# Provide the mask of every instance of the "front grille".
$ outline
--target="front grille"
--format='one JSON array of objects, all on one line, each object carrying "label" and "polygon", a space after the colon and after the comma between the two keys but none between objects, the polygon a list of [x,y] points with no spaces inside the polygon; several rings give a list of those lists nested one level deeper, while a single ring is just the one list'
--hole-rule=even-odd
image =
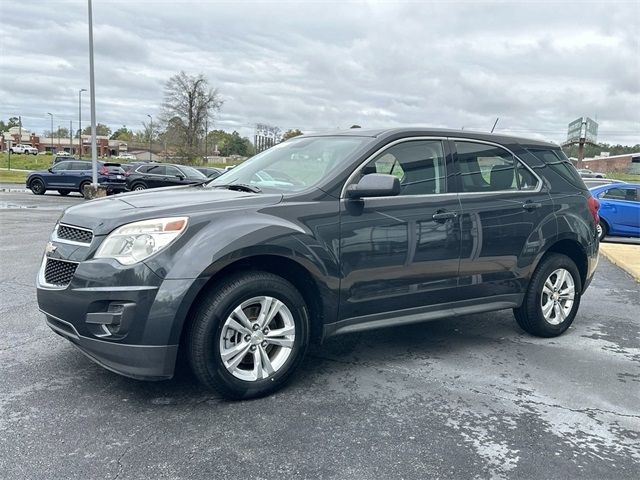
[{"label": "front grille", "polygon": [[58,239],[90,244],[92,240],[93,236],[91,231],[73,227],[65,225],[58,225],[57,235]]},{"label": "front grille", "polygon": [[78,264],[76,263],[70,262],[49,258],[47,258],[44,275],[45,280],[48,284],[58,286],[65,286],[69,284],[74,274]]}]

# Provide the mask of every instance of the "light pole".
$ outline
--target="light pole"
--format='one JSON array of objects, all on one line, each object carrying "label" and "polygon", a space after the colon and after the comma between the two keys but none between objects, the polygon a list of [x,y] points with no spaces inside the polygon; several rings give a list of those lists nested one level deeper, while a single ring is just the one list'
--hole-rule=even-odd
[{"label": "light pole", "polygon": [[91,115],[91,141],[92,163],[92,181],[93,187],[97,190],[98,185],[97,180],[97,150],[96,127],[95,91],[94,64],[93,39],[92,3],[92,0],[88,0],[88,15],[89,37],[89,49],[90,71],[90,93]]},{"label": "light pole", "polygon": [[47,114],[51,117],[51,127],[50,134],[51,152],[53,155],[53,148],[54,150],[53,143],[53,116],[52,114],[48,112]]},{"label": "light pole", "polygon": [[153,120],[151,115],[149,114],[146,115],[150,118],[150,128],[149,147],[149,161],[152,161],[152,148],[153,128]]},{"label": "light pole", "polygon": [[82,159],[82,130],[81,113],[82,109],[81,104],[81,93],[87,91],[85,88],[79,90],[78,94],[79,102],[79,140],[79,159]]}]

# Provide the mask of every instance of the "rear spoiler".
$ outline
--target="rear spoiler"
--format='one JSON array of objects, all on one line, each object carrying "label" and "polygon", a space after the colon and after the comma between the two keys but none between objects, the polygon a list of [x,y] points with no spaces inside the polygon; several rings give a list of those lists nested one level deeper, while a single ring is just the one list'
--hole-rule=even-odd
[{"label": "rear spoiler", "polygon": [[109,166],[120,167],[121,165],[121,163],[115,163],[107,162],[109,163],[104,163],[103,165],[108,167]]}]

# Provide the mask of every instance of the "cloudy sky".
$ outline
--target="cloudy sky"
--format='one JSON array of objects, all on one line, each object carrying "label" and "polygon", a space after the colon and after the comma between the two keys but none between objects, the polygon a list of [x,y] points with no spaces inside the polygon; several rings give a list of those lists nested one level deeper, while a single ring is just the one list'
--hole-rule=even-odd
[{"label": "cloudy sky", "polygon": [[[489,130],[499,116],[497,131],[563,142],[568,122],[584,114],[598,119],[601,141],[628,144],[640,144],[640,1],[546,1],[512,2],[438,1],[335,2],[94,0],[94,28],[97,119],[114,129],[124,124],[136,131],[148,115],[158,116],[166,79],[181,70],[192,74],[203,73],[226,101],[214,126],[252,136],[257,121],[310,132],[347,127],[355,123],[368,127],[413,125]],[[55,114],[54,125],[77,128],[78,88],[89,88],[87,0],[2,0],[0,35],[0,118],[22,115],[25,128],[38,132],[51,128],[47,111]],[[88,94],[83,95],[83,124],[89,119]]]}]

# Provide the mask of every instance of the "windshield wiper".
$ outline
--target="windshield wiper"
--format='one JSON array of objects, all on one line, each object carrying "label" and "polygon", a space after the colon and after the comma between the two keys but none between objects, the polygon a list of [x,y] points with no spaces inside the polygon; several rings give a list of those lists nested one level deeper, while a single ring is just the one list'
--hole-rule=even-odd
[{"label": "windshield wiper", "polygon": [[237,191],[241,191],[255,193],[260,193],[263,191],[258,187],[253,185],[241,183],[234,184],[220,185],[213,185],[213,187],[225,188],[231,190]]}]

